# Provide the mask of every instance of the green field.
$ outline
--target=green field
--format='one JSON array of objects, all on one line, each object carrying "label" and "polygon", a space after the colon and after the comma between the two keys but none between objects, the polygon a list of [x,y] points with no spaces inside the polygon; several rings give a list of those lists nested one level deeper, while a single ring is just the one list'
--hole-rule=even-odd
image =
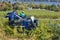
[{"label": "green field", "polygon": [[[14,27],[14,28],[10,26],[9,26],[7,22],[8,22],[8,19],[4,18],[5,16],[9,11],[1,11],[0,14],[0,39],[5,40],[19,40],[17,39],[22,40],[56,40],[54,39],[59,40],[60,40],[60,20],[39,20],[39,24],[38,28],[34,29],[30,31],[29,32],[26,30],[23,32],[24,31],[20,28],[18,29],[19,28]],[[60,12],[53,12],[45,10],[24,10],[26,14],[26,15],[30,16],[28,15],[33,15],[39,19],[39,18],[44,19],[46,18],[51,19],[55,19],[60,18]],[[21,13],[22,10],[18,11],[20,10],[17,10],[18,13]],[[19,32],[18,34],[17,29],[20,31]],[[25,31],[26,32],[28,32],[28,35],[27,33],[26,35]]]},{"label": "green field", "polygon": [[[33,15],[38,18],[48,18],[53,19],[60,18],[60,12],[56,12],[45,10],[24,10],[27,15]],[[0,16],[2,16],[7,15],[5,14],[9,12],[10,11],[4,11],[6,12],[3,11],[1,12],[0,13],[1,15]],[[22,10],[19,11],[17,10],[18,13],[21,13]],[[4,14],[4,15],[3,15],[3,14]]]}]

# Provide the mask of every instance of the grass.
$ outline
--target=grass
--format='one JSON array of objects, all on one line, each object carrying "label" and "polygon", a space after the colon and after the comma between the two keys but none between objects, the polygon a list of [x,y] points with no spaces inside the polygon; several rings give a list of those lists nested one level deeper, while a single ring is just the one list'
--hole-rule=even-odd
[{"label": "grass", "polygon": [[[60,37],[60,20],[39,20],[39,25],[38,28],[34,29],[33,30],[29,31],[29,33],[27,34],[25,32],[28,32],[27,30],[26,30],[23,32],[23,30],[21,28],[16,28],[15,26],[14,28],[11,28],[11,26],[8,25],[7,21],[8,22],[8,19],[4,18],[5,16],[9,11],[2,11],[0,12],[0,39],[2,39],[2,40],[18,40],[19,39],[19,40],[52,40],[53,37],[55,39],[57,37],[58,37],[57,40],[60,40],[60,39],[58,39]],[[51,11],[47,11],[47,10],[24,10],[26,14],[26,15],[34,15],[35,17],[37,17],[37,18],[49,18],[50,19],[50,18],[55,18],[56,17],[56,18],[60,18],[60,12],[51,12]],[[17,10],[18,13],[20,13],[22,10]],[[19,30],[19,32],[21,32],[21,33],[18,33],[17,29]],[[22,32],[23,32],[23,33]]]},{"label": "grass", "polygon": [[[53,18],[51,19],[55,18],[53,19],[60,18],[60,12],[54,12],[46,10],[24,10],[25,11],[26,15],[33,15],[38,18]],[[8,11],[3,12],[5,11],[2,11],[1,13],[0,11],[1,15],[0,16],[2,16],[6,15],[6,13],[10,12]],[[18,13],[22,13],[20,12],[23,11],[23,10],[17,10]]]},{"label": "grass", "polygon": [[[60,18],[60,12],[55,12],[44,10],[24,10],[27,15],[33,15],[38,18],[55,18],[53,19],[57,18]],[[20,13],[20,11],[17,12]]]}]

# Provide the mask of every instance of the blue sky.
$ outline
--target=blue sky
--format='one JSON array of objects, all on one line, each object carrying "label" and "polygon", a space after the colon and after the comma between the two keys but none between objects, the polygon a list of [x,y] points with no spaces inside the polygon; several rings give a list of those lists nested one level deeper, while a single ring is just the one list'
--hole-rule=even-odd
[{"label": "blue sky", "polygon": [[[59,4],[60,6],[60,2],[33,2],[36,4],[44,3],[45,4]],[[10,1],[13,3],[15,3],[15,1],[13,0],[8,0]],[[7,0],[3,0],[6,1],[7,1]],[[0,0],[0,1],[1,1],[2,0]],[[21,2],[21,1],[20,0],[20,2]],[[29,4],[29,1],[28,2]]]}]

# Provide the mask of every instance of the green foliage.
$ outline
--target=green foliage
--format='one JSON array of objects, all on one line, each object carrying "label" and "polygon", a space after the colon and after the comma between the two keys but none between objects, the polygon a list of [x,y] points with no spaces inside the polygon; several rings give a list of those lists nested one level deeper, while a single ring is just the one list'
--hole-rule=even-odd
[{"label": "green foliage", "polygon": [[47,8],[46,7],[46,4],[40,4],[40,8],[43,9]]},{"label": "green foliage", "polygon": [[20,10],[27,9],[27,4],[25,3],[21,4],[17,3],[15,4],[13,4],[13,8],[17,10]]},{"label": "green foliage", "polygon": [[8,10],[12,10],[13,8],[12,4],[10,3],[2,2],[0,6],[0,10],[4,11]]},{"label": "green foliage", "polygon": [[6,35],[12,35],[13,34],[13,30],[12,32],[13,28],[12,30],[9,26],[6,26],[5,29]]},{"label": "green foliage", "polygon": [[59,12],[60,12],[60,5],[59,5],[56,11]]},{"label": "green foliage", "polygon": [[30,3],[28,6],[33,8],[34,6],[35,8],[35,4],[34,3]]},{"label": "green foliage", "polygon": [[46,9],[51,11],[60,12],[60,5],[53,5],[55,4],[49,5],[41,3],[40,5],[33,4],[35,3],[33,2],[32,2],[29,4],[28,4],[24,2],[21,4],[17,2],[15,4],[11,4],[10,0],[9,2],[2,2],[0,5],[0,11],[13,10],[13,9],[18,10],[23,10],[29,8],[29,7],[33,9],[40,9],[38,8],[42,9]]},{"label": "green foliage", "polygon": [[22,10],[25,9],[24,5],[18,5],[18,10]]},{"label": "green foliage", "polygon": [[49,8],[53,11],[57,10],[57,6],[53,4],[54,5],[49,6],[52,8]]},{"label": "green foliage", "polygon": [[[16,27],[10,26],[9,26],[7,22],[9,21],[3,17],[5,17],[5,15],[10,11],[3,11],[1,12],[0,13],[1,13],[0,18],[0,38],[4,39],[5,40],[6,39],[11,40],[12,38],[12,40],[16,39],[23,40],[48,40],[59,39],[60,33],[60,20],[39,20],[39,24],[37,28],[33,28],[35,29],[29,31],[24,29],[24,31],[22,28],[18,28],[15,26]],[[27,15],[33,15],[37,17],[38,15],[40,19],[40,16],[46,16],[49,18],[52,17],[50,18],[57,16],[55,15],[60,16],[60,12],[52,12],[44,10],[24,10],[25,11],[26,12],[26,16]],[[18,14],[19,13],[22,11],[24,11],[22,10],[17,10]],[[35,13],[33,13],[33,12],[34,12]],[[36,14],[37,13],[39,14]],[[42,18],[43,17],[41,17],[41,18]],[[2,20],[1,21],[1,19],[2,19]],[[1,36],[2,35],[4,36]],[[31,13],[32,13],[32,14],[31,14]]]}]

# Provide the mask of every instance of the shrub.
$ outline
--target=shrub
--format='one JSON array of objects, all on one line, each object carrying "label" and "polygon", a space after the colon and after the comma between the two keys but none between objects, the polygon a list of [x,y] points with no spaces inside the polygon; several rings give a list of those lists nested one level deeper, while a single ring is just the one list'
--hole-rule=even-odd
[{"label": "shrub", "polygon": [[33,7],[31,8],[35,7],[35,4],[34,3],[30,3],[28,6],[29,7]]},{"label": "shrub", "polygon": [[40,8],[39,5],[34,5],[36,6],[32,8],[36,9],[39,9]]},{"label": "shrub", "polygon": [[18,9],[18,3],[13,3],[15,4],[11,4],[13,5],[13,9],[16,10]]},{"label": "shrub", "polygon": [[57,6],[53,4],[53,5],[50,6],[50,10],[52,11],[56,11],[57,7]]},{"label": "shrub", "polygon": [[28,4],[27,3],[23,3],[22,5],[23,5],[26,10],[28,6]]},{"label": "shrub", "polygon": [[8,10],[12,10],[13,8],[12,4],[11,3],[7,3],[6,6]]},{"label": "shrub", "polygon": [[6,11],[7,10],[12,10],[13,8],[12,4],[10,3],[2,2],[0,6],[0,10]]},{"label": "shrub", "polygon": [[4,2],[2,2],[0,6],[0,10],[4,10],[6,6],[6,3]]},{"label": "shrub", "polygon": [[47,5],[45,9],[50,10],[51,10],[51,6],[50,8],[51,5]]},{"label": "shrub", "polygon": [[47,8],[46,7],[46,4],[40,4],[40,8],[43,9]]},{"label": "shrub", "polygon": [[27,8],[27,4],[22,4],[17,3],[13,4],[13,9],[18,10],[22,10]]},{"label": "shrub", "polygon": [[25,9],[24,5],[18,5],[17,9],[20,10],[21,10]]},{"label": "shrub", "polygon": [[58,7],[56,11],[56,12],[60,12],[60,7]]}]

